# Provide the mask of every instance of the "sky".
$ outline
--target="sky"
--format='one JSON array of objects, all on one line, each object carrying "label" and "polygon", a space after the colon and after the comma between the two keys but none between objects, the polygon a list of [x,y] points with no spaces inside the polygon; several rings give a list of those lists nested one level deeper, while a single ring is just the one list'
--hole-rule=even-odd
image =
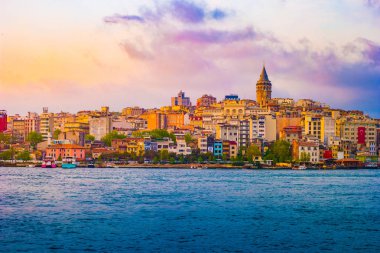
[{"label": "sky", "polygon": [[63,111],[76,112],[80,110],[97,109],[107,104],[113,112],[129,106],[158,107],[170,104],[170,97],[183,90],[193,103],[203,94],[212,94],[220,100],[227,94],[238,94],[241,98],[256,99],[256,84],[264,63],[273,89],[272,97],[310,98],[330,105],[334,108],[363,110],[371,116],[380,118],[380,0],[317,0],[313,1],[295,0],[236,0],[232,1],[174,0],[166,1],[138,0],[134,1],[110,0],[105,1],[81,0],[1,0],[0,5],[0,109],[5,109],[11,114],[18,113],[24,115],[29,111],[41,112],[44,106],[55,112]]}]

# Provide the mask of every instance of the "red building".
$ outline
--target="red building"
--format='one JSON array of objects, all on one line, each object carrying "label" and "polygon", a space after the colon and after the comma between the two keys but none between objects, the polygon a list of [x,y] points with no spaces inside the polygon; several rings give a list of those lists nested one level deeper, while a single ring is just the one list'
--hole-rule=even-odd
[{"label": "red building", "polygon": [[60,159],[59,158],[63,159],[67,157],[73,157],[77,159],[75,160],[85,160],[85,148],[81,146],[73,144],[58,144],[50,146],[46,150],[46,156],[51,157],[56,160]]},{"label": "red building", "polygon": [[204,95],[200,98],[197,99],[197,107],[208,107],[217,102],[216,98],[210,95],[206,95],[206,94]]},{"label": "red building", "polygon": [[0,132],[3,132],[7,130],[7,112],[4,110],[0,110]]}]

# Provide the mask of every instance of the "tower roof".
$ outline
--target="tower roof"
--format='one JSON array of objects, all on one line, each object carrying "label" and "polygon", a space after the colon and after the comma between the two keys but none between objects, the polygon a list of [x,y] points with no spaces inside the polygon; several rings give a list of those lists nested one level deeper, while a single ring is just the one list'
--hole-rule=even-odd
[{"label": "tower roof", "polygon": [[263,72],[261,72],[259,81],[265,81],[269,82],[269,79],[264,65],[262,71]]}]

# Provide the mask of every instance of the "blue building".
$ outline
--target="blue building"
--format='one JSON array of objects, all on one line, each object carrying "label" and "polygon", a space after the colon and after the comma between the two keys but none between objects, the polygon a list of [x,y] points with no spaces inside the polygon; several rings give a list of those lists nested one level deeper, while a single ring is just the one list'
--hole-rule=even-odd
[{"label": "blue building", "polygon": [[233,94],[229,94],[231,95],[226,95],[225,98],[225,100],[231,100],[238,101],[241,99],[237,96],[239,95]]},{"label": "blue building", "polygon": [[216,141],[214,142],[213,153],[215,157],[222,157],[223,153],[223,142],[221,141]]}]

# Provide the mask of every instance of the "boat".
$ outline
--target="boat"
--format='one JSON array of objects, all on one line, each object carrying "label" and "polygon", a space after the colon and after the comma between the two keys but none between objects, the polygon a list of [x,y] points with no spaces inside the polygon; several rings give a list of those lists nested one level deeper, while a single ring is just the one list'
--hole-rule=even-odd
[{"label": "boat", "polygon": [[41,168],[56,168],[57,166],[53,158],[51,157],[45,157],[45,158],[42,163]]},{"label": "boat", "polygon": [[292,170],[305,170],[308,168],[304,165],[296,165],[292,167]]},{"label": "boat", "polygon": [[87,158],[86,160],[87,164],[87,168],[95,168],[95,160],[91,158]]},{"label": "boat", "polygon": [[377,163],[373,162],[370,162],[366,163],[364,167],[367,168],[377,168],[378,167]]},{"label": "boat", "polygon": [[65,169],[73,169],[77,167],[76,159],[73,157],[65,157],[62,161],[62,168]]},{"label": "boat", "polygon": [[108,168],[113,168],[116,166],[112,163],[106,163],[105,167]]}]

